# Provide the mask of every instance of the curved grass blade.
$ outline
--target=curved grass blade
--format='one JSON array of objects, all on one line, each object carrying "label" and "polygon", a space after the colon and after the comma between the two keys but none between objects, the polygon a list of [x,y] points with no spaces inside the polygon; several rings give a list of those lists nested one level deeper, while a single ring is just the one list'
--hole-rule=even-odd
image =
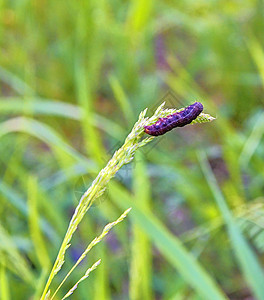
[{"label": "curved grass blade", "polygon": [[22,95],[27,94],[32,94],[34,93],[33,89],[22,80],[18,77],[9,71],[8,71],[2,67],[0,67],[0,79],[11,87],[17,92]]},{"label": "curved grass blade", "polygon": [[1,123],[0,124],[0,138],[5,135],[9,133],[16,132],[24,132],[29,134],[41,140],[46,143],[51,147],[57,147],[61,151],[68,154],[76,160],[82,162],[86,166],[89,171],[92,171],[94,166],[90,161],[69,145],[63,140],[57,132],[50,127],[43,123],[29,118],[21,117],[16,117],[18,118],[13,118]]},{"label": "curved grass blade", "polygon": [[257,120],[256,120],[253,128],[249,136],[246,140],[240,155],[239,160],[240,164],[244,167],[248,167],[247,166],[250,160],[254,154],[257,148],[260,143],[264,133],[264,113],[261,113]]},{"label": "curved grass blade", "polygon": [[[60,101],[38,97],[21,99],[22,98],[6,97],[0,97],[0,114],[17,114],[42,115],[54,116],[63,117],[75,120],[81,121],[83,114],[83,109],[78,106]],[[105,117],[98,114],[94,113],[93,121],[94,121],[93,125],[110,135],[119,140],[124,134],[124,128],[116,123]]]},{"label": "curved grass blade", "polygon": [[198,155],[203,172],[210,188],[221,213],[224,220],[228,228],[229,238],[236,255],[241,270],[244,274],[247,281],[250,287],[256,298],[260,300],[264,299],[264,274],[261,266],[256,256],[252,250],[250,246],[242,234],[238,226],[235,221],[231,212],[228,207],[225,199],[218,185],[214,175],[211,169],[207,160],[204,152],[199,152]]},{"label": "curved grass blade", "polygon": [[133,214],[131,216],[134,221],[148,236],[163,255],[179,272],[186,282],[190,284],[203,299],[212,300],[222,300],[227,299],[223,292],[219,288],[215,282],[194,257],[194,256],[187,251],[179,240],[168,231],[164,226],[153,214],[134,202],[132,200],[131,196],[124,189],[122,190],[113,183],[110,184],[109,192],[111,197],[120,207],[131,206],[133,210]]}]

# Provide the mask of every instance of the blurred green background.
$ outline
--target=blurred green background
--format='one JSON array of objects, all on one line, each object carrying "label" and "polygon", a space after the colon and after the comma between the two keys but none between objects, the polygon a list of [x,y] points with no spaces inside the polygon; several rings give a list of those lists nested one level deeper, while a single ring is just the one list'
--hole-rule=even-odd
[{"label": "blurred green background", "polygon": [[[218,118],[214,122],[177,129],[153,141],[137,153],[135,160],[120,171],[106,192],[88,212],[75,235],[67,254],[65,266],[55,279],[52,291],[92,239],[99,234],[106,223],[114,221],[132,202],[151,212],[143,221],[131,216],[140,215],[137,210],[130,212],[129,217],[114,229],[104,241],[94,248],[85,261],[71,276],[62,289],[59,300],[97,259],[102,258],[102,264],[77,289],[71,299],[204,299],[191,284],[190,276],[200,284],[195,274],[183,275],[189,269],[169,245],[161,249],[162,238],[168,234],[174,243],[181,242],[188,254],[196,260],[229,299],[262,299],[260,284],[256,287],[264,257],[264,209],[263,205],[264,179],[264,152],[262,136],[264,131],[263,91],[264,77],[264,4],[262,0],[226,1],[185,0],[173,1],[103,1],[49,1],[2,1],[0,3],[0,34],[1,38],[0,71],[1,96],[0,101],[0,155],[1,171],[0,196],[0,299],[39,299],[71,217],[79,198],[111,156],[122,144],[142,110],[149,107],[148,116],[165,100],[168,107],[182,107],[197,101],[204,103],[205,111]],[[160,222],[159,238],[155,239],[156,229],[141,225],[155,218]],[[231,212],[238,230],[232,236],[228,217]],[[247,243],[240,247],[236,233]],[[248,252],[255,264],[247,265]],[[228,207],[226,211],[220,208],[224,200]],[[253,265],[257,268],[257,273],[249,269]]]}]

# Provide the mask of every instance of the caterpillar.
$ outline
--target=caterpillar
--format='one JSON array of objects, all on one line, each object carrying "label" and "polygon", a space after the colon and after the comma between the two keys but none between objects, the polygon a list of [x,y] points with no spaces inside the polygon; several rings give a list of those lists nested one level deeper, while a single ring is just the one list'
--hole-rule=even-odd
[{"label": "caterpillar", "polygon": [[203,110],[203,106],[200,102],[196,102],[191,105],[187,107],[183,110],[179,112],[177,112],[164,118],[159,118],[159,119],[155,124],[147,126],[144,126],[144,132],[148,134],[153,136],[157,136],[162,135],[176,127],[182,127],[190,123],[198,117]]}]

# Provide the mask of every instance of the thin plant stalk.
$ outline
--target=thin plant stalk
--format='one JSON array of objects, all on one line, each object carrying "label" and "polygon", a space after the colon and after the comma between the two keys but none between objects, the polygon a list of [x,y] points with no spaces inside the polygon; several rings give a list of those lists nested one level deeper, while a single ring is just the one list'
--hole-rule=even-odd
[{"label": "thin plant stalk", "polygon": [[[164,101],[157,109],[152,117],[145,117],[147,109],[141,112],[138,120],[127,137],[122,147],[116,151],[111,159],[107,164],[105,168],[101,170],[96,178],[86,192],[84,193],[79,202],[72,217],[67,230],[56,259],[42,294],[41,300],[44,300],[53,279],[60,270],[64,262],[65,254],[66,250],[70,247],[70,241],[79,224],[87,211],[91,206],[96,198],[100,197],[103,193],[109,180],[114,177],[117,172],[123,165],[127,164],[133,160],[136,150],[150,142],[155,138],[154,136],[144,138],[144,127],[155,123],[158,119],[169,115],[181,110],[171,109],[162,109],[165,104]],[[212,121],[214,118],[207,114],[202,113],[191,123],[203,123]]]},{"label": "thin plant stalk", "polygon": [[64,278],[54,293],[50,300],[54,299],[55,296],[61,287],[70,275],[74,270],[81,262],[86,256],[90,250],[104,238],[109,232],[113,227],[119,223],[124,220],[124,219],[127,215],[130,212],[131,208],[129,208],[115,221],[106,225],[103,230],[102,233],[91,242],[86,249],[82,254],[74,265]]}]

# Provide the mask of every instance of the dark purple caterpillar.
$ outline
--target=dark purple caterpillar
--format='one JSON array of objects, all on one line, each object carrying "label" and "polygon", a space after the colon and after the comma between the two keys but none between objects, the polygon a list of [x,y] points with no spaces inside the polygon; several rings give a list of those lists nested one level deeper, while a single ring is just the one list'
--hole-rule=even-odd
[{"label": "dark purple caterpillar", "polygon": [[159,118],[159,120],[154,124],[149,126],[145,126],[144,128],[145,133],[154,136],[162,135],[176,127],[182,127],[190,123],[198,117],[203,110],[203,105],[199,102],[195,102],[195,103],[187,107],[183,110],[179,112],[177,112],[164,118]]}]

